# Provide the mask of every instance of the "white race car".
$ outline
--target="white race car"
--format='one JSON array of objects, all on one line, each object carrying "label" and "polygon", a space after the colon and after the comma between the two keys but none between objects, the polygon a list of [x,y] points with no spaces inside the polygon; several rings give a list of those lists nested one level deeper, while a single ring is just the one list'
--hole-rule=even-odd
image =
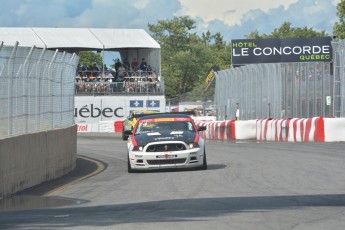
[{"label": "white race car", "polygon": [[175,168],[194,168],[203,170],[207,170],[207,163],[204,139],[199,132],[206,130],[206,126],[201,126],[197,127],[190,115],[181,113],[156,113],[158,114],[147,115],[140,117],[132,131],[126,131],[129,136],[127,144],[128,152],[128,172],[130,173],[139,170],[141,170]]}]

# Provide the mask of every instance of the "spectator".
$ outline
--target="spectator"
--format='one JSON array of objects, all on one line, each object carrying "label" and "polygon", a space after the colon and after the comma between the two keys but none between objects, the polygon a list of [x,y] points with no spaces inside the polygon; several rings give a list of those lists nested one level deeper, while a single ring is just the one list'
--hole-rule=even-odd
[{"label": "spectator", "polygon": [[116,82],[117,82],[116,85],[117,90],[115,91],[120,92],[123,90],[123,82],[125,78],[126,74],[126,70],[124,66],[121,64],[122,65],[118,68]]},{"label": "spectator", "polygon": [[82,77],[87,77],[88,75],[88,70],[87,66],[83,65],[81,67],[82,73]]},{"label": "spectator", "polygon": [[149,79],[150,81],[150,88],[151,92],[156,92],[157,90],[157,80],[155,72],[153,71],[151,75],[151,78]]},{"label": "spectator", "polygon": [[148,74],[151,74],[153,70],[150,64],[148,64],[147,69]]},{"label": "spectator", "polygon": [[143,59],[142,57],[142,60],[140,64],[140,70],[142,70],[144,72],[148,71],[147,70],[147,64],[144,57]]},{"label": "spectator", "polygon": [[126,76],[126,69],[123,64],[121,64],[117,71],[117,80],[119,81],[123,81],[125,76]]},{"label": "spectator", "polygon": [[115,71],[117,72],[119,67],[120,67],[122,63],[121,63],[119,59],[117,59],[115,65]]},{"label": "spectator", "polygon": [[78,64],[77,69],[77,75],[78,77],[82,76],[82,68],[80,64]]},{"label": "spectator", "polygon": [[124,62],[123,64],[127,72],[130,71],[130,67],[131,67],[129,62],[127,58],[126,59],[125,57]]},{"label": "spectator", "polygon": [[91,70],[92,72],[92,74],[95,78],[98,77],[98,76],[100,72],[99,68],[98,68],[97,64],[94,64]]},{"label": "spectator", "polygon": [[[103,67],[105,72],[108,71],[108,68],[106,64],[103,64]],[[103,70],[103,69],[102,68],[102,70]]]},{"label": "spectator", "polygon": [[132,62],[131,63],[131,67],[133,71],[136,71],[138,67],[138,65],[139,65],[137,60],[135,59],[137,58],[133,58]]}]

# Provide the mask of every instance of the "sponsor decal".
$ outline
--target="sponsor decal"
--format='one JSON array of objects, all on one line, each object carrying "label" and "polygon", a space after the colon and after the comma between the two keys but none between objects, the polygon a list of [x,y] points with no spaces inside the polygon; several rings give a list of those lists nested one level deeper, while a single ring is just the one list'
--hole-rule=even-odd
[{"label": "sponsor decal", "polygon": [[77,108],[74,109],[74,117],[76,118],[80,117],[85,118],[97,118],[102,116],[108,118],[116,117],[120,118],[124,117],[123,112],[123,107],[113,108],[108,107],[100,108],[93,105],[95,104],[91,104],[89,105],[85,105],[79,109]]},{"label": "sponsor decal", "polygon": [[154,132],[150,133],[147,133],[148,136],[155,136],[162,135],[158,132]]},{"label": "sponsor decal", "polygon": [[178,135],[182,136],[184,135],[180,135],[184,133],[183,131],[173,131],[169,134],[174,135]]},{"label": "sponsor decal", "polygon": [[140,123],[144,123],[159,122],[171,122],[186,121],[192,121],[192,118],[155,118],[151,119],[147,119],[139,121]]},{"label": "sponsor decal", "polygon": [[143,107],[143,100],[130,100],[130,107]]},{"label": "sponsor decal", "polygon": [[87,124],[83,125],[81,125],[77,124],[77,132],[87,132],[89,127]]},{"label": "sponsor decal", "polygon": [[235,65],[258,63],[268,63],[291,62],[331,62],[333,57],[332,52],[331,37],[315,37],[311,38],[296,38],[274,39],[237,39],[231,41],[232,64]]},{"label": "sponsor decal", "polygon": [[174,137],[161,137],[153,139],[156,141],[169,140],[173,140],[176,138]]}]

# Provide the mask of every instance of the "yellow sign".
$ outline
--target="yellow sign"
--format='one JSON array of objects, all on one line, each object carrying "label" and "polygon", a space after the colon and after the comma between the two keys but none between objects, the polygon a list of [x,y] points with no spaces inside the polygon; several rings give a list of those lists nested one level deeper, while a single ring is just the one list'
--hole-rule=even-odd
[{"label": "yellow sign", "polygon": [[214,81],[215,75],[215,71],[217,71],[221,69],[217,66],[212,66],[208,72],[207,76],[204,83],[204,87],[205,87],[204,91],[206,92],[210,86],[213,81]]},{"label": "yellow sign", "polygon": [[205,88],[208,88],[206,87],[210,84],[209,83],[213,81],[215,76],[213,69],[212,69],[207,76],[205,80]]}]

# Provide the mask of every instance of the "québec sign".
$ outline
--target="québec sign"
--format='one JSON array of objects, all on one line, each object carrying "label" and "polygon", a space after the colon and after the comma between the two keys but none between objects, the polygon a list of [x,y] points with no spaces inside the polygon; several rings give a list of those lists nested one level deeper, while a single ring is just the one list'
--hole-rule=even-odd
[{"label": "qu\u00e9bec sign", "polygon": [[100,108],[93,105],[95,104],[89,104],[91,105],[86,105],[80,108],[81,109],[75,108],[74,111],[74,117],[77,118],[97,118],[102,116],[106,118],[113,118],[111,117],[123,118],[124,116],[123,107],[112,108],[108,107]]}]

